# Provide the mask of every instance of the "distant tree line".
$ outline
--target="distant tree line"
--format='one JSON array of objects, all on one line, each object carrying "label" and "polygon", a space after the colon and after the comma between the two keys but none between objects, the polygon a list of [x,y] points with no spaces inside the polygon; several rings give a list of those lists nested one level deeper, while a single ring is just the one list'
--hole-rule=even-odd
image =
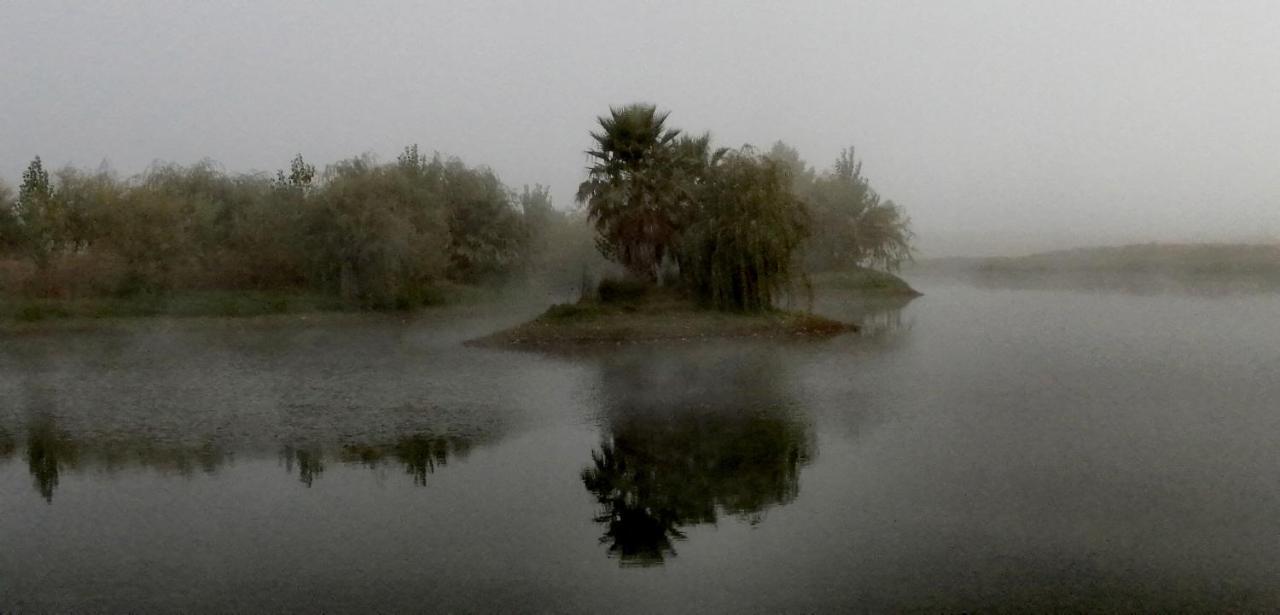
[{"label": "distant tree line", "polygon": [[512,191],[491,170],[407,147],[394,162],[379,163],[367,155],[344,160],[320,170],[299,156],[276,174],[229,175],[208,160],[191,166],[156,165],[133,179],[66,167],[51,174],[38,156],[30,163],[16,192],[0,184],[0,293],[57,298],[211,289],[226,290],[280,289],[327,293],[366,308],[406,308],[438,301],[451,285],[475,285],[534,275],[582,281],[595,248],[639,281],[675,286],[715,309],[765,310],[805,281],[805,272],[872,266],[890,269],[911,256],[909,223],[901,208],[874,192],[851,148],[842,152],[831,170],[818,173],[781,141],[765,154],[751,148],[714,148],[709,135],[692,136],[667,125],[668,114],[648,104],[612,108],[593,133],[587,177],[576,194],[581,209],[573,213],[554,208],[545,186]]},{"label": "distant tree line", "polygon": [[866,266],[895,271],[903,261],[911,260],[913,235],[910,229],[910,222],[903,209],[891,200],[882,199],[862,173],[862,162],[856,158],[853,146],[843,150],[829,170],[819,173],[803,161],[796,150],[782,142],[776,142],[766,156],[784,166],[791,180],[792,190],[807,206],[813,231],[805,247],[803,255],[807,271],[818,272],[845,270],[851,267]]},{"label": "distant tree line", "polygon": [[866,266],[893,268],[911,255],[909,221],[897,204],[881,199],[863,175],[852,148],[844,150],[831,170],[819,174],[805,164],[795,150],[779,142],[765,155],[748,146],[736,149],[712,148],[710,135],[691,136],[667,125],[668,114],[647,103],[614,108],[598,120],[587,178],[577,194],[596,230],[600,253],[622,265],[635,279],[679,285],[706,304],[722,309],[755,310],[769,308],[807,272]]},{"label": "distant tree line", "polygon": [[27,168],[17,193],[0,185],[0,259],[8,291],[46,297],[135,294],[183,289],[295,289],[337,294],[360,306],[373,308],[408,307],[433,302],[450,284],[482,284],[522,276],[546,274],[578,280],[577,263],[591,252],[589,233],[580,219],[553,207],[548,189],[539,185],[514,193],[491,170],[437,155],[425,156],[416,145],[408,147],[393,163],[381,164],[367,156],[341,161],[320,172],[300,156],[276,175],[229,175],[208,161],[189,166],[157,165],[135,178],[121,179],[108,172],[91,173],[69,168],[50,174],[37,156]]}]

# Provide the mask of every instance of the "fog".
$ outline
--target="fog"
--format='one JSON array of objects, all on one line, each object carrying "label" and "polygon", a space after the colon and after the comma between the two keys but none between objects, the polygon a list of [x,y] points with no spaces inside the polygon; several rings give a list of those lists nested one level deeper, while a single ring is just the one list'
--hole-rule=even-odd
[{"label": "fog", "polygon": [[1,5],[0,177],[13,186],[30,157],[39,154],[51,165],[97,167],[104,161],[124,175],[139,172],[155,159],[187,163],[209,156],[231,171],[276,170],[298,152],[322,164],[368,151],[388,160],[409,142],[493,167],[508,185],[550,184],[558,207],[569,207],[586,163],[587,131],[607,105],[646,99],[672,110],[676,126],[706,127],[725,145],[789,142],[817,167],[827,167],[842,147],[855,144],[877,189],[910,212],[924,256],[1006,254],[1079,245],[1151,241],[1265,241],[1280,237],[1280,121],[1274,117],[1280,98],[1280,8],[1269,2],[1191,3],[815,2],[796,10],[780,3],[576,2],[314,4],[299,2],[217,4],[22,2]]}]

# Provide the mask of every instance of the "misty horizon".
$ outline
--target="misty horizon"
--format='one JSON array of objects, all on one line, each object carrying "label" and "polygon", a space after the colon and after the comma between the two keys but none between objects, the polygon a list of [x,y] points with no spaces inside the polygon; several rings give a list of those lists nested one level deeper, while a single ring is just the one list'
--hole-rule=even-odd
[{"label": "misty horizon", "polygon": [[10,84],[0,92],[1,181],[14,187],[27,161],[39,154],[49,167],[95,168],[104,160],[126,177],[158,160],[187,164],[209,157],[232,173],[280,170],[296,152],[321,166],[368,151],[385,162],[410,143],[494,169],[508,186],[548,184],[557,207],[568,208],[587,165],[588,129],[607,106],[647,100],[671,111],[674,124],[704,128],[726,146],[786,141],[817,169],[827,168],[842,148],[854,145],[877,189],[911,215],[921,257],[976,256],[1140,242],[1275,242],[1280,236],[1280,124],[1265,115],[1280,98],[1280,54],[1273,53],[1280,10],[1264,3],[1158,6],[986,4],[980,7],[907,3],[828,4],[800,10],[760,4],[729,12],[711,4],[648,4],[638,9],[589,5],[309,7],[304,4],[94,7],[54,4],[6,4],[0,11],[12,34],[0,42],[0,67]]}]

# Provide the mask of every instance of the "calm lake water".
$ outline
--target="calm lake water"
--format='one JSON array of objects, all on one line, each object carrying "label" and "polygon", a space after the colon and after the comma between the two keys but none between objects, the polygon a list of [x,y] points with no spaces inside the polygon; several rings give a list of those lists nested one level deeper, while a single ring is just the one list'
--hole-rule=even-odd
[{"label": "calm lake water", "polygon": [[9,336],[0,343],[0,610],[514,611],[1149,610],[1280,609],[1280,295],[1012,289],[927,278],[911,280],[927,294],[901,309],[867,310],[835,295],[820,298],[820,312],[866,322],[866,332],[815,343],[750,342],[620,347],[572,358],[464,347],[461,342],[537,312],[330,319],[214,322],[145,321],[122,327]]}]

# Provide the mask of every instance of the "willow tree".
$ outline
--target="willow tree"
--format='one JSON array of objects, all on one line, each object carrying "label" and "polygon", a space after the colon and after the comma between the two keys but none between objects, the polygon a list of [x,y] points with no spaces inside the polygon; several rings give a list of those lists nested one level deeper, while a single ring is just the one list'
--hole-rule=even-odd
[{"label": "willow tree", "polygon": [[[799,496],[801,470],[813,460],[815,452],[808,422],[784,409],[794,404],[787,381],[790,370],[766,350],[758,359],[729,366],[721,362],[671,357],[659,365],[624,355],[605,358],[599,367],[603,385],[621,394],[609,396],[599,410],[603,438],[579,476],[598,504],[596,520],[604,530],[600,540],[623,566],[658,566],[675,553],[675,542],[684,538],[686,527],[716,522],[728,514],[757,524],[772,507],[789,504]],[[667,387],[673,378],[680,386]]]},{"label": "willow tree", "polygon": [[770,308],[781,295],[791,288],[793,276],[800,272],[794,258],[807,234],[807,215],[804,204],[790,189],[788,172],[780,164],[747,149],[721,153],[715,157],[697,193],[697,200],[681,243],[681,273],[687,285],[702,302],[719,309],[754,311]]},{"label": "willow tree", "polygon": [[576,200],[586,205],[588,216],[598,233],[597,244],[602,254],[626,267],[632,274],[643,279],[656,280],[659,269],[675,241],[681,225],[681,210],[686,201],[672,146],[680,131],[666,127],[668,112],[659,112],[654,105],[633,104],[628,106],[610,108],[610,115],[598,117],[599,130],[591,133],[596,147],[587,153],[591,161],[587,180],[580,185]]}]

